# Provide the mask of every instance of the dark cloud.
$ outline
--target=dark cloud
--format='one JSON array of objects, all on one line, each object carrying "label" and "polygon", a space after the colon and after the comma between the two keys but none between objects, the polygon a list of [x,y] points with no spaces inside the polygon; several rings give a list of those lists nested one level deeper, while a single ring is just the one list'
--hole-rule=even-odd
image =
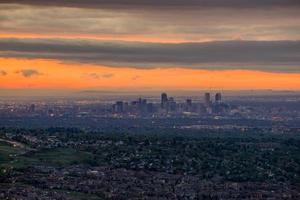
[{"label": "dark cloud", "polygon": [[110,78],[114,76],[114,74],[110,73],[101,74],[95,73],[87,73],[89,74],[85,74],[82,76],[94,79],[106,78]]},{"label": "dark cloud", "polygon": [[105,73],[107,74],[102,74],[102,77],[105,78],[110,78],[114,76],[114,74],[110,73]]},{"label": "dark cloud", "polygon": [[39,75],[43,75],[41,73],[36,70],[30,69],[22,69],[22,70],[15,72],[21,74],[22,74],[22,76],[26,77],[24,78],[29,78],[33,76]]},{"label": "dark cloud", "polygon": [[[188,9],[183,8],[177,9],[155,9],[149,10],[142,8],[134,10],[130,10],[133,6],[121,10],[100,8],[96,9],[53,7],[31,6],[16,4],[0,4],[0,31],[5,35],[10,35],[16,33],[19,35],[27,34],[38,35],[45,35],[49,37],[89,37],[93,38],[97,37],[101,38],[123,39],[144,41],[148,39],[167,42],[170,41],[202,41],[225,40],[231,40],[239,38],[246,40],[300,40],[300,16],[299,7],[295,6],[286,7],[286,6],[271,8],[271,4],[267,7],[257,7],[263,9],[219,9],[209,8],[201,9],[191,5]],[[159,4],[164,4],[165,0],[161,0]],[[189,6],[185,1],[180,1]],[[87,1],[79,1],[84,4]],[[229,2],[224,0],[220,3]]]},{"label": "dark cloud", "polygon": [[7,72],[3,70],[0,70],[0,76],[6,76],[7,74]]},{"label": "dark cloud", "polygon": [[137,76],[134,76],[130,79],[134,80],[137,80],[141,78],[140,76],[136,75]]},{"label": "dark cloud", "polygon": [[99,79],[100,78],[98,74],[96,73],[87,73],[89,74],[85,74],[82,76],[94,79]]},{"label": "dark cloud", "polygon": [[272,71],[300,72],[300,41],[222,41],[199,43],[183,43],[177,44],[155,43],[129,42],[117,42],[103,41],[83,40],[43,39],[0,39],[0,57],[10,57],[51,59],[55,59],[67,62],[88,63],[119,67],[153,68],[162,67],[179,67],[211,69],[248,69]]},{"label": "dark cloud", "polygon": [[50,0],[52,1],[46,0],[0,0],[0,3],[13,3],[34,5],[49,6],[60,6],[71,7],[102,8],[171,8],[184,7],[197,8],[201,7],[205,8],[209,7],[214,8],[259,8],[282,7],[291,7],[300,6],[300,0]]}]

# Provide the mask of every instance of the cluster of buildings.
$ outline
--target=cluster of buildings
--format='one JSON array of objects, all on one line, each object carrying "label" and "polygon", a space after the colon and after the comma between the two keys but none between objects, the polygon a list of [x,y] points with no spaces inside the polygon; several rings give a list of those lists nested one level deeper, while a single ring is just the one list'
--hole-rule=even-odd
[{"label": "cluster of buildings", "polygon": [[228,106],[222,102],[222,94],[216,92],[214,102],[210,93],[205,93],[204,96],[203,102],[195,102],[191,99],[186,99],[185,102],[176,102],[173,97],[168,97],[167,93],[162,93],[160,103],[154,103],[150,102],[146,99],[140,98],[136,101],[128,102],[121,101],[117,101],[112,107],[112,113],[142,113],[146,114],[157,113],[177,113],[177,114],[190,112],[191,113],[205,113],[209,114],[214,113],[219,113],[225,110]]},{"label": "cluster of buildings", "polygon": [[[179,199],[273,199],[298,199],[300,195],[296,188],[286,183],[263,183],[241,182],[225,182],[221,179],[211,180],[203,179],[199,176],[183,175],[177,175],[159,172],[152,172],[136,171],[124,169],[113,169],[109,167],[85,167],[81,165],[76,165],[59,169],[51,167],[34,167],[22,174],[18,174],[17,180],[27,181],[27,184],[6,184],[0,188],[0,199],[64,199],[68,200],[75,199],[78,195],[83,199]],[[75,174],[71,179],[70,174]]]},{"label": "cluster of buildings", "polygon": [[148,103],[146,99],[139,98],[137,101],[133,101],[129,104],[128,102],[118,101],[112,106],[112,111],[116,113],[132,112],[136,111],[137,112],[149,113],[153,113],[154,111],[154,103]]},{"label": "cluster of buildings", "polygon": [[[44,132],[38,135],[31,130],[27,133],[21,132],[14,134],[10,128],[11,141],[29,144],[33,149],[25,148],[20,155],[24,159],[30,159],[25,162],[28,166],[17,172],[5,177],[4,181],[0,188],[0,199],[74,199],[78,196],[83,199],[299,199],[300,191],[290,180],[294,171],[280,167],[282,163],[274,162],[270,156],[263,156],[268,152],[274,152],[273,156],[286,157],[278,150],[274,151],[275,147],[279,150],[285,140],[273,142],[249,139],[250,142],[235,140],[231,137],[220,138],[212,144],[210,140],[190,137],[183,138],[165,137],[154,137],[150,140],[144,137],[137,137],[125,135],[118,138],[114,136],[102,136],[95,134],[78,136],[69,132],[60,133]],[[240,162],[239,158],[243,157],[244,152],[250,152],[249,157],[259,158],[259,162]],[[282,150],[287,153],[298,145],[292,142],[290,148]],[[72,149],[77,151],[78,157],[68,153]],[[37,162],[41,154],[48,158]],[[80,156],[89,154],[93,155],[81,160]],[[215,152],[216,148],[223,152],[211,154],[206,152]],[[294,166],[298,165],[291,159],[287,158]],[[88,154],[83,154],[83,149],[87,150]],[[252,168],[254,164],[262,167]],[[45,155],[57,155],[57,157],[52,156],[48,157]],[[184,147],[185,151],[177,151]],[[222,153],[226,153],[225,160]],[[60,166],[60,161],[65,164]],[[194,152],[205,152],[200,154]],[[20,158],[15,156],[15,160]]]}]

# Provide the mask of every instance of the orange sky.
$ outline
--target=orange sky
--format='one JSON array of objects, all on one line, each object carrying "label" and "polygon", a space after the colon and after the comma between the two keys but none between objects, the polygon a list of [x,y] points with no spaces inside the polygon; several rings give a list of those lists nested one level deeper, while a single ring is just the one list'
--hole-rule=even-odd
[{"label": "orange sky", "polygon": [[[151,69],[116,68],[101,66],[73,64],[50,60],[34,60],[7,58],[0,58],[0,70],[4,71],[8,74],[0,76],[0,88],[10,89],[15,88],[46,88],[44,89],[66,88],[85,89],[83,88],[106,89],[226,89],[230,90],[255,89],[294,90],[300,90],[300,73],[276,73],[242,70],[220,70],[216,71],[210,70],[184,69],[185,68]],[[21,70],[34,70],[39,73],[28,77],[24,77]]]},{"label": "orange sky", "polygon": [[[300,18],[299,9],[296,3],[280,1],[276,2],[231,2],[216,1],[209,4],[204,2],[186,1],[179,2],[167,1],[154,1],[153,4],[145,1],[134,1],[125,3],[121,1],[104,1],[100,3],[95,1],[82,1],[74,4],[61,1],[46,1],[41,0],[36,4],[32,1],[0,1],[0,89],[68,89],[137,90],[257,90],[265,89],[282,90],[300,90],[300,66],[299,62],[300,42]],[[39,58],[51,58],[59,60],[44,60]],[[102,64],[81,64],[86,62]],[[71,62],[65,64],[61,59]],[[102,66],[110,64],[116,67]],[[146,66],[151,69],[142,69]],[[174,64],[168,68],[169,63]]]}]

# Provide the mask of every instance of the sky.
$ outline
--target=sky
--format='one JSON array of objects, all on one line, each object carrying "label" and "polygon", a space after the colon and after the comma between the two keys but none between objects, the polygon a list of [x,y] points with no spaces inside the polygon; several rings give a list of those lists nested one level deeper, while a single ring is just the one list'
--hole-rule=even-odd
[{"label": "sky", "polygon": [[51,0],[0,0],[0,89],[88,89],[111,90],[207,90],[258,90],[262,89],[283,90],[300,90],[300,0],[294,0],[162,0]]}]

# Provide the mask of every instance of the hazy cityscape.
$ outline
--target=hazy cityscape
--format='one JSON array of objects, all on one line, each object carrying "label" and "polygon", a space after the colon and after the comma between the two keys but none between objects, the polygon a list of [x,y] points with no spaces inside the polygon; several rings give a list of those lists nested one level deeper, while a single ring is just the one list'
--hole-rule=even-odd
[{"label": "hazy cityscape", "polygon": [[197,129],[206,128],[210,129],[219,128],[226,128],[230,129],[235,128],[242,130],[253,128],[259,128],[269,131],[279,132],[293,130],[299,128],[300,117],[299,102],[300,95],[298,93],[282,94],[274,92],[274,95],[268,95],[258,94],[241,96],[233,95],[226,96],[220,92],[194,92],[189,97],[182,95],[172,97],[165,93],[142,97],[136,97],[136,95],[97,97],[83,98],[85,97],[59,98],[60,97],[50,99],[46,97],[38,99],[18,100],[14,100],[3,98],[0,103],[0,115],[1,113],[0,125],[5,126],[17,126],[21,128],[50,127],[74,127],[95,130],[95,129],[112,128],[112,124],[115,128],[151,127],[154,124],[164,127],[185,129],[190,128]]},{"label": "hazy cityscape", "polygon": [[99,99],[95,97],[74,99],[56,98],[45,100],[23,100],[14,102],[2,97],[0,108],[2,129],[0,129],[1,158],[0,162],[2,186],[0,190],[0,197],[6,199],[155,199],[298,199],[300,194],[298,186],[299,172],[300,95],[296,93],[285,95],[275,93],[275,95],[227,96],[220,92],[200,92],[190,97],[181,96],[171,97],[166,93],[156,96],[139,97],[129,96],[118,96]]},{"label": "hazy cityscape", "polygon": [[300,200],[300,0],[0,0],[0,200]]}]

